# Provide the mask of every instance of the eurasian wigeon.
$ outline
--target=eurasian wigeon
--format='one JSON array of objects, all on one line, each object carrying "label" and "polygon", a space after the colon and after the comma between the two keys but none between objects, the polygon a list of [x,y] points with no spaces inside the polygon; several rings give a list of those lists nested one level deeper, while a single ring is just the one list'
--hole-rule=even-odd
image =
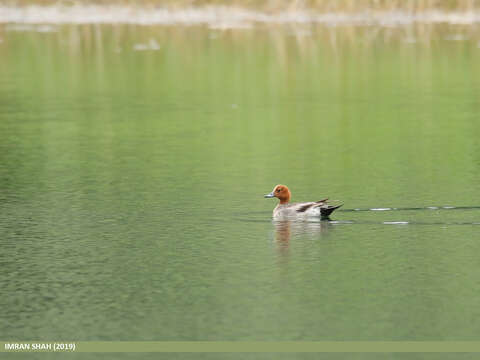
[{"label": "eurasian wigeon", "polygon": [[276,185],[272,192],[263,196],[266,198],[270,198],[277,197],[280,201],[273,211],[273,218],[277,220],[279,219],[290,218],[317,217],[327,220],[332,212],[342,206],[344,204],[334,205],[328,204],[328,198],[315,202],[293,203],[289,203],[291,197],[291,193],[287,186],[283,185]]}]

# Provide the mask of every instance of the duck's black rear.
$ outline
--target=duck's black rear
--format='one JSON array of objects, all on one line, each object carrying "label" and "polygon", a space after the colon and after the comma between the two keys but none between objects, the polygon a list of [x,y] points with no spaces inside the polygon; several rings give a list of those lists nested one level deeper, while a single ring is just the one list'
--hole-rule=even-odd
[{"label": "duck's black rear", "polygon": [[320,207],[321,217],[322,220],[329,220],[329,217],[331,213],[342,206],[344,204],[339,204],[341,205],[328,205],[325,207]]}]

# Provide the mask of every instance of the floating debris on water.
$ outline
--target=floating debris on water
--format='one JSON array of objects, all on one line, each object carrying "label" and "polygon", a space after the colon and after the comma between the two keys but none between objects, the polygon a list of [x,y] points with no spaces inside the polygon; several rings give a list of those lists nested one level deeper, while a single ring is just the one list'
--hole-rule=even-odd
[{"label": "floating debris on water", "polygon": [[18,32],[31,31],[43,33],[49,33],[56,32],[59,30],[56,26],[45,24],[38,25],[22,23],[12,23],[14,24],[9,24],[5,27],[6,31],[16,31]]},{"label": "floating debris on water", "polygon": [[386,221],[384,222],[383,223],[383,224],[390,225],[406,225],[410,223],[406,221]]},{"label": "floating debris on water", "polygon": [[49,25],[38,25],[35,29],[36,32],[46,33],[57,32],[58,30],[59,29],[55,26]]},{"label": "floating debris on water", "polygon": [[222,31],[234,29],[250,29],[254,26],[250,23],[245,23],[233,21],[232,23],[225,22],[217,24],[211,24],[210,23],[209,28],[213,30],[222,30]]},{"label": "floating debris on water", "polygon": [[412,44],[417,43],[417,39],[413,37],[408,37],[404,39],[404,42],[407,43]]},{"label": "floating debris on water", "polygon": [[460,34],[455,34],[457,35],[450,35],[445,37],[444,39],[450,41],[463,41],[468,40],[468,37],[465,36]]},{"label": "floating debris on water", "polygon": [[136,44],[133,46],[133,50],[138,51],[157,50],[161,49],[160,48],[160,46],[155,39],[150,39],[148,43],[144,44],[142,43]]}]

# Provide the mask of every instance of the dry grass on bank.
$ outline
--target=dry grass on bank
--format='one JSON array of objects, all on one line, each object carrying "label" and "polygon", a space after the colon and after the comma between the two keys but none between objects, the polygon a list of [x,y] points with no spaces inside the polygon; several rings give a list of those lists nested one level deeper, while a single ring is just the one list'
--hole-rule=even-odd
[{"label": "dry grass on bank", "polygon": [[453,11],[469,11],[480,10],[480,0],[233,0],[227,1],[223,0],[6,0],[4,4],[21,6],[30,5],[65,5],[88,4],[151,6],[158,6],[174,8],[180,8],[199,7],[211,5],[220,6],[227,6],[254,9],[267,12],[271,12],[286,11],[290,10],[294,11],[312,9],[318,12],[360,12],[369,10],[388,11],[397,11],[418,12],[434,10]]}]

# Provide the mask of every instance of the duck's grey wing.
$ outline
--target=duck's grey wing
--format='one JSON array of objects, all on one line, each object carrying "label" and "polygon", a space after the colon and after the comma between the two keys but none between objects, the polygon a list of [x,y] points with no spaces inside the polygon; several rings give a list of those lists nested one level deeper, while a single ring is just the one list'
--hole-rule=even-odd
[{"label": "duck's grey wing", "polygon": [[311,208],[316,207],[319,205],[317,202],[310,202],[308,203],[302,203],[292,204],[292,206],[294,206],[296,212],[301,213],[305,212],[306,211]]},{"label": "duck's grey wing", "polygon": [[303,213],[310,209],[319,208],[320,212],[321,219],[328,219],[330,214],[335,210],[342,206],[344,204],[333,205],[328,203],[328,198],[315,202],[301,203],[291,204],[291,208],[298,213]]}]

